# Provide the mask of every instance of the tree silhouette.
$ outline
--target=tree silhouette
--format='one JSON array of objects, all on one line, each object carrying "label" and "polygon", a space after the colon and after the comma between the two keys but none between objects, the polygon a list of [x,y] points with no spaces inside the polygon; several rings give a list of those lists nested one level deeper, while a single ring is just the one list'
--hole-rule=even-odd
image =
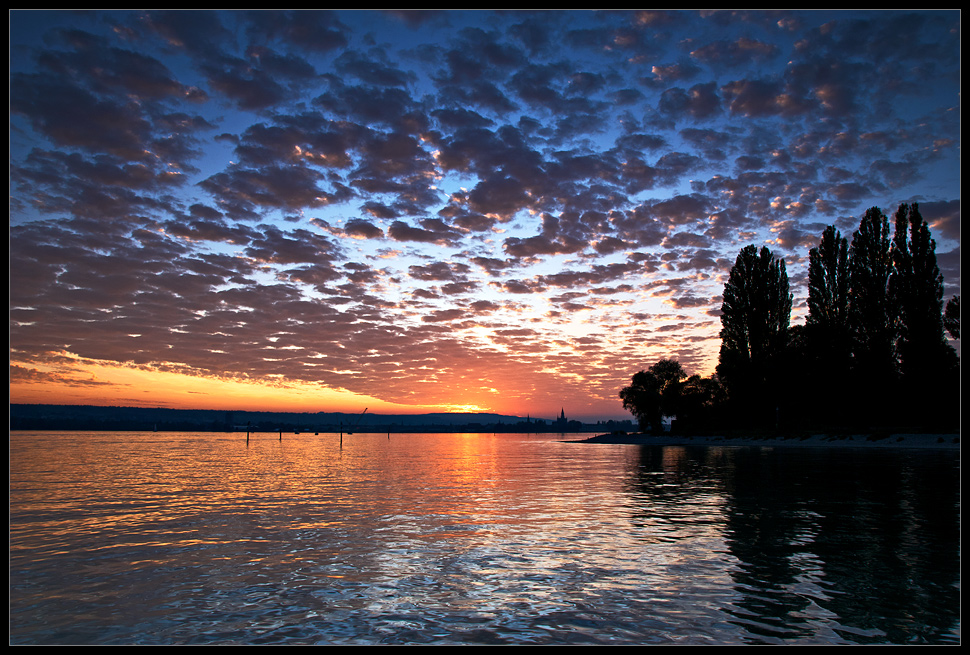
[{"label": "tree silhouette", "polygon": [[892,390],[896,377],[896,342],[899,312],[894,297],[889,288],[890,278],[893,271],[893,257],[888,218],[879,208],[873,207],[866,211],[859,228],[853,235],[850,251],[850,277],[849,316],[857,408],[872,408]]},{"label": "tree silhouette", "polygon": [[828,339],[840,339],[847,338],[848,328],[849,282],[848,242],[832,225],[824,230],[818,247],[811,249],[809,256],[809,293],[808,298],[809,314],[806,321],[806,325],[817,328]]},{"label": "tree silhouette", "polygon": [[[804,330],[791,340],[790,364],[804,367],[805,374],[801,381],[802,401],[813,407],[822,406],[826,397],[841,396],[846,390],[851,362],[851,348],[849,314],[849,295],[850,283],[848,242],[833,225],[824,230],[818,246],[810,250],[809,257],[808,313]],[[832,414],[841,414],[838,405],[829,409]]]},{"label": "tree silhouette", "polygon": [[695,374],[690,376],[680,384],[676,407],[673,413],[677,418],[676,430],[684,432],[710,427],[716,427],[723,428],[723,420],[720,414],[726,400],[726,393],[723,386],[715,375],[705,378]]},{"label": "tree silhouette", "polygon": [[901,378],[908,396],[917,402],[910,405],[916,411],[927,411],[941,391],[941,386],[930,381],[943,380],[943,388],[952,387],[956,382],[949,376],[956,376],[958,363],[955,352],[946,341],[943,305],[943,277],[938,268],[935,252],[935,243],[917,205],[901,204],[895,215],[895,232],[893,242],[894,269],[890,281],[890,290],[899,312],[899,323],[897,348]]},{"label": "tree silhouette", "polygon": [[759,252],[753,244],[741,249],[724,289],[721,320],[721,344],[717,374],[726,387],[730,401],[741,413],[754,412],[748,417],[755,420],[773,416],[779,397],[776,381],[781,357],[787,345],[792,299],[784,260],[775,258],[766,246]]},{"label": "tree silhouette", "polygon": [[620,393],[624,408],[638,420],[641,431],[651,430],[661,432],[663,415],[672,415],[676,412],[680,391],[680,382],[687,376],[680,364],[674,360],[664,359],[651,366],[648,371],[640,371],[633,376],[631,385],[622,389]]},{"label": "tree silhouette", "polygon": [[959,358],[945,336],[959,339],[960,297],[954,295],[943,308],[943,278],[936,262],[935,243],[917,205],[901,205],[895,215],[895,233],[891,241],[888,217],[876,206],[866,211],[849,244],[833,225],[824,230],[818,245],[809,252],[808,315],[804,326],[790,326],[792,297],[784,260],[776,259],[768,248],[749,245],[740,251],[723,291],[718,372],[709,378],[687,377],[679,363],[668,358],[633,376],[632,384],[620,392],[624,407],[636,417],[642,429],[659,430],[664,416],[677,416],[680,429],[695,431],[717,425],[720,430],[733,417],[737,427],[784,423],[803,426],[807,421],[820,428],[844,425],[846,420],[870,427],[953,427],[959,421]]},{"label": "tree silhouette", "polygon": [[927,224],[920,214],[916,204],[910,206],[902,204],[895,215],[896,227],[894,239],[894,270],[892,287],[900,309],[900,350],[901,364],[904,374],[920,365],[921,360],[936,364],[933,360],[940,355],[941,349],[945,344],[943,309],[943,277],[938,268],[935,253],[935,241],[931,238]]}]

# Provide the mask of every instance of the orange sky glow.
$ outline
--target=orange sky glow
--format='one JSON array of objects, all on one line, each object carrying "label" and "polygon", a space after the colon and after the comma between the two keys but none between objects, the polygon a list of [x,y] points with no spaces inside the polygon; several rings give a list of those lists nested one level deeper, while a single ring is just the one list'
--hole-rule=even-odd
[{"label": "orange sky glow", "polygon": [[190,409],[211,409],[241,411],[305,412],[339,412],[358,413],[366,409],[372,413],[405,414],[432,412],[468,412],[491,411],[488,407],[476,405],[428,405],[391,403],[343,389],[330,389],[317,383],[279,380],[244,380],[236,378],[189,374],[146,367],[120,365],[112,362],[79,361],[75,359],[66,365],[63,361],[58,367],[37,367],[28,375],[16,370],[10,388],[11,402],[30,404],[65,404]]}]

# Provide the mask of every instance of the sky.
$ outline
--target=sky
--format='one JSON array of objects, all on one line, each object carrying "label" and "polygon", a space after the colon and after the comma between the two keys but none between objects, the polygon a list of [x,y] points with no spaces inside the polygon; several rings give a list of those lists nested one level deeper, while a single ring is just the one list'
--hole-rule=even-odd
[{"label": "sky", "polygon": [[711,375],[717,362],[722,287],[740,249],[765,245],[786,262],[794,299],[792,324],[805,323],[808,254],[829,224],[850,239],[867,207],[879,206],[890,217],[901,203],[918,203],[935,239],[947,298],[960,292],[960,11],[52,11],[11,10],[10,17],[10,402],[280,411],[403,413],[484,411],[537,418],[628,419],[617,394],[635,373],[666,357],[678,360],[689,374]]}]

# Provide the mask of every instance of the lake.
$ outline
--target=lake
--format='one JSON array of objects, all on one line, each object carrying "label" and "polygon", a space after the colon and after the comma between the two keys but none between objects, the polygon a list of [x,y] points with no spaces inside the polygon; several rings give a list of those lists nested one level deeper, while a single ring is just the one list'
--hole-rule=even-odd
[{"label": "lake", "polygon": [[959,451],[681,447],[564,443],[580,435],[472,434],[257,434],[233,433],[13,432],[10,436],[10,644],[349,644],[958,644],[960,640]]}]

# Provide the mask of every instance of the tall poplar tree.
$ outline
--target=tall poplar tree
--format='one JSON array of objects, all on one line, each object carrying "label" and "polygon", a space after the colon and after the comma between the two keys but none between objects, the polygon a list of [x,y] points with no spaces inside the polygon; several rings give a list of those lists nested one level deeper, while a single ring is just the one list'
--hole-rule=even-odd
[{"label": "tall poplar tree", "polygon": [[787,343],[792,303],[792,296],[784,260],[776,259],[766,246],[759,250],[753,244],[741,249],[724,288],[721,319],[721,345],[717,373],[727,389],[730,401],[742,412],[755,412],[750,418],[759,422],[774,417],[779,397],[779,368]]},{"label": "tall poplar tree", "polygon": [[818,247],[811,249],[809,255],[809,287],[808,301],[809,313],[805,324],[818,332],[820,337],[833,346],[833,341],[838,342],[839,349],[848,337],[849,321],[849,290],[850,286],[848,247],[847,241],[834,226],[828,226],[823,233]]},{"label": "tall poplar tree", "polygon": [[852,344],[853,366],[858,384],[865,384],[869,393],[859,400],[871,403],[875,397],[890,390],[896,375],[896,339],[898,328],[898,311],[894,297],[890,292],[890,277],[893,271],[893,257],[888,217],[877,207],[873,207],[865,212],[858,230],[854,232],[850,250],[849,324]]},{"label": "tall poplar tree", "polygon": [[899,309],[899,325],[897,346],[901,375],[907,394],[924,406],[912,408],[915,413],[928,411],[927,405],[935,405],[946,397],[945,393],[957,384],[957,358],[954,350],[947,342],[944,322],[943,277],[938,267],[935,252],[935,243],[917,205],[901,204],[895,215],[895,232],[893,242],[894,269],[890,281],[890,291]]},{"label": "tall poplar tree", "polygon": [[848,242],[833,225],[824,230],[818,246],[809,251],[808,314],[805,327],[805,336],[799,354],[803,359],[801,363],[808,368],[803,386],[812,412],[817,416],[819,406],[828,406],[829,420],[842,419],[842,402],[828,403],[827,398],[842,398],[847,389],[849,372],[851,365],[851,349],[849,315],[849,295],[850,283]]}]

